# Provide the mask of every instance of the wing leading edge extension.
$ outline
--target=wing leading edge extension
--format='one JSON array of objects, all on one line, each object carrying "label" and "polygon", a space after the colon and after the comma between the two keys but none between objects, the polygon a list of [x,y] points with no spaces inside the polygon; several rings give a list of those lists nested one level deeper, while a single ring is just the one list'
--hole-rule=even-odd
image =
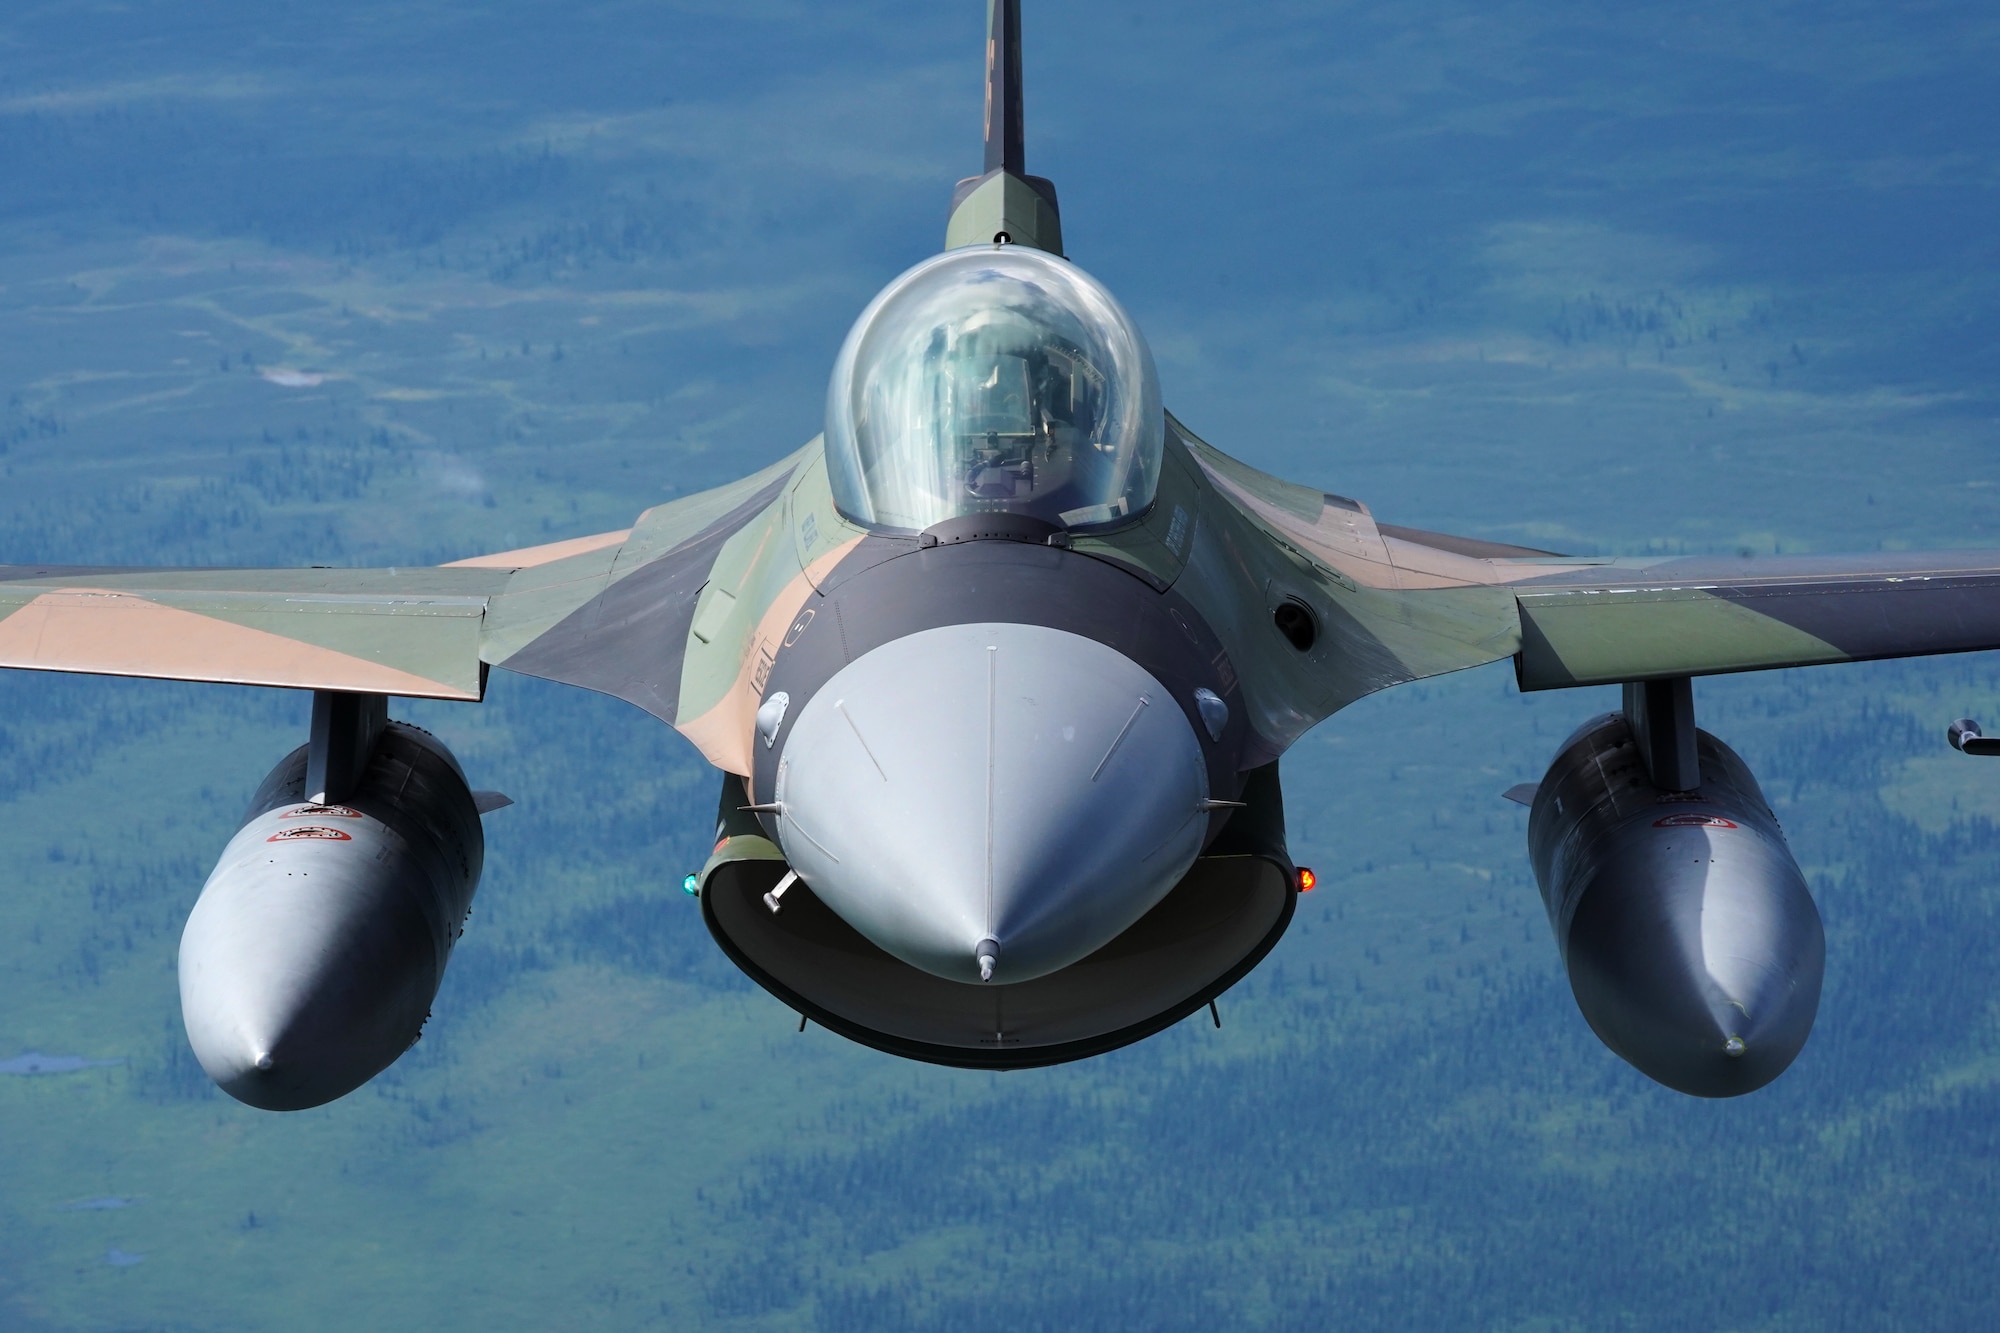
[{"label": "wing leading edge extension", "polygon": [[489,615],[486,659],[505,669],[586,688],[629,701],[680,730],[718,767],[741,774],[749,771],[748,739],[766,671],[817,578],[861,536],[834,513],[817,439],[794,454],[741,481],[646,512],[622,540],[515,571]]}]

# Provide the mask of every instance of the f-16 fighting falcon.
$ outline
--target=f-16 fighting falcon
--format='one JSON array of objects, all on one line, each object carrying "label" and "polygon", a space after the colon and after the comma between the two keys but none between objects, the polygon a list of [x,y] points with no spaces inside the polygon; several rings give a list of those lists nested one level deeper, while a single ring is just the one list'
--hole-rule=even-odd
[{"label": "f-16 fighting falcon", "polygon": [[989,0],[984,170],[955,188],[941,251],[893,279],[859,315],[832,369],[822,435],[761,473],[641,513],[629,529],[416,569],[197,570],[13,567],[0,572],[0,666],[310,689],[311,734],[265,778],[187,920],[178,963],[186,1035],[207,1074],[241,1102],[275,1111],[318,1106],[354,1090],[399,1058],[423,1026],[481,875],[482,816],[506,798],[475,791],[444,744],[388,715],[389,696],[478,701],[492,666],[615,695],[681,732],[722,775],[714,854],[684,883],[720,949],[798,1015],[872,1048],[945,1065],[1013,1069],[1084,1058],[1142,1039],[1206,1007],[1274,948],[1310,879],[1286,853],[1280,759],[1314,724],[1373,691],[1510,657],[1522,691],[1621,684],[1622,709],[1582,720],[1537,784],[1506,793],[1529,807],[1529,854],[1579,1007],[1605,1045],[1656,1081],[1698,1097],[1741,1095],[1779,1076],[1807,1040],[1820,995],[1825,937],[1794,854],[1744,761],[1697,724],[1691,680],[1709,674],[2000,647],[2000,552],[1746,559],[1581,559],[1380,522],[1364,502],[1281,481],[1234,460],[1167,413],[1145,337],[1109,290],[1066,258],[1057,188],[1025,168],[1019,0]]}]

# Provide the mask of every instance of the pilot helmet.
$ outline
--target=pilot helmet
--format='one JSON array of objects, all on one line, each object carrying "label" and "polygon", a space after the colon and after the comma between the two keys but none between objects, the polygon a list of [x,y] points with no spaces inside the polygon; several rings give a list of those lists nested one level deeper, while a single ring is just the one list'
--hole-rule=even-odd
[{"label": "pilot helmet", "polygon": [[1026,246],[978,245],[947,251],[905,272],[880,293],[855,323],[838,357],[829,390],[825,437],[827,468],[836,506],[851,521],[872,528],[921,530],[949,518],[988,512],[1018,513],[1080,531],[1114,527],[1143,513],[1155,498],[1164,444],[1164,420],[1154,362],[1136,325],[1103,285],[1063,258]]}]

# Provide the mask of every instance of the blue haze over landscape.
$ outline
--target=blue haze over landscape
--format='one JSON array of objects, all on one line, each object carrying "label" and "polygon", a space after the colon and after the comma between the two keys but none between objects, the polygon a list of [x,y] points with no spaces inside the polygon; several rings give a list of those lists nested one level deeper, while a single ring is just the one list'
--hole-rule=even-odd
[{"label": "blue haze over landscape", "polygon": [[[484,705],[400,704],[519,804],[489,819],[487,877],[422,1044],[375,1083],[326,1109],[272,1117],[216,1093],[185,1050],[173,971],[179,927],[258,778],[304,735],[306,699],[282,691],[0,674],[0,1325],[10,1329],[981,1328],[1989,1329],[1999,1322],[2000,772],[1943,748],[1950,718],[2000,715],[1990,654],[1702,680],[1701,715],[1760,775],[1821,906],[1829,956],[1818,1030],[1793,1069],[1765,1092],[1712,1104],[1654,1086],[1599,1045],[1575,1010],[1525,858],[1525,817],[1498,793],[1539,776],[1563,734],[1613,700],[1610,690],[1520,696],[1505,664],[1374,696],[1319,726],[1284,761],[1291,849],[1321,880],[1273,957],[1206,1016],[1095,1062],[1003,1076],[910,1065],[809,1029],[720,958],[678,882],[707,852],[715,779],[686,742],[628,705],[496,671]],[[168,3],[18,3],[0,16],[0,562],[411,565],[627,526],[640,508],[738,477],[816,433],[833,352],[867,298],[941,243],[951,183],[979,169],[982,5],[953,2]],[[1116,291],[1150,336],[1170,409],[1202,438],[1268,472],[1366,500],[1383,521],[1587,554],[2000,547],[2000,121],[1993,94],[2000,16],[1978,5],[1198,4],[1026,3],[1028,167],[1058,183],[1070,256]]]}]

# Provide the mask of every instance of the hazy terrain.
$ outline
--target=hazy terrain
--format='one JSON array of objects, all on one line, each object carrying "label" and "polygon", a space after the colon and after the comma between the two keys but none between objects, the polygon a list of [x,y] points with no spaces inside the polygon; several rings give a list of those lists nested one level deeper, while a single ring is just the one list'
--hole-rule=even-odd
[{"label": "hazy terrain", "polygon": [[[1990,1329],[1999,1318],[2000,771],[1942,748],[1951,717],[2000,715],[1990,656],[1703,681],[1701,716],[1757,769],[1807,871],[1829,930],[1820,1026],[1794,1070],[1760,1095],[1715,1105],[1666,1093],[1603,1051],[1574,1010],[1524,858],[1525,815],[1503,800],[1610,691],[1520,697],[1504,665],[1369,698],[1308,735],[1284,765],[1293,854],[1321,876],[1277,954],[1206,1017],[1108,1058],[1052,1071],[991,1076],[912,1066],[808,1030],[724,963],[677,885],[706,850],[714,780],[685,741],[625,704],[496,672],[484,706],[398,705],[519,804],[489,819],[487,878],[423,1043],[388,1075],[329,1109],[271,1117],[214,1093],[184,1048],[172,965],[181,922],[254,785],[304,734],[306,699],[281,692],[0,674],[0,1325],[16,1329],[981,1328]],[[625,526],[639,509],[769,463],[816,432],[832,352],[867,296],[940,243],[951,181],[978,168],[980,5],[899,3],[163,3],[15,5],[0,20],[0,561],[410,564]],[[2000,25],[1977,5],[1671,6],[1634,16],[1576,3],[1027,5],[1030,167],[1058,181],[1072,256],[1119,292],[1151,336],[1170,405],[1200,435],[1260,467],[1368,500],[1383,520],[1593,553],[2000,545],[2000,127],[1990,93]]]}]

